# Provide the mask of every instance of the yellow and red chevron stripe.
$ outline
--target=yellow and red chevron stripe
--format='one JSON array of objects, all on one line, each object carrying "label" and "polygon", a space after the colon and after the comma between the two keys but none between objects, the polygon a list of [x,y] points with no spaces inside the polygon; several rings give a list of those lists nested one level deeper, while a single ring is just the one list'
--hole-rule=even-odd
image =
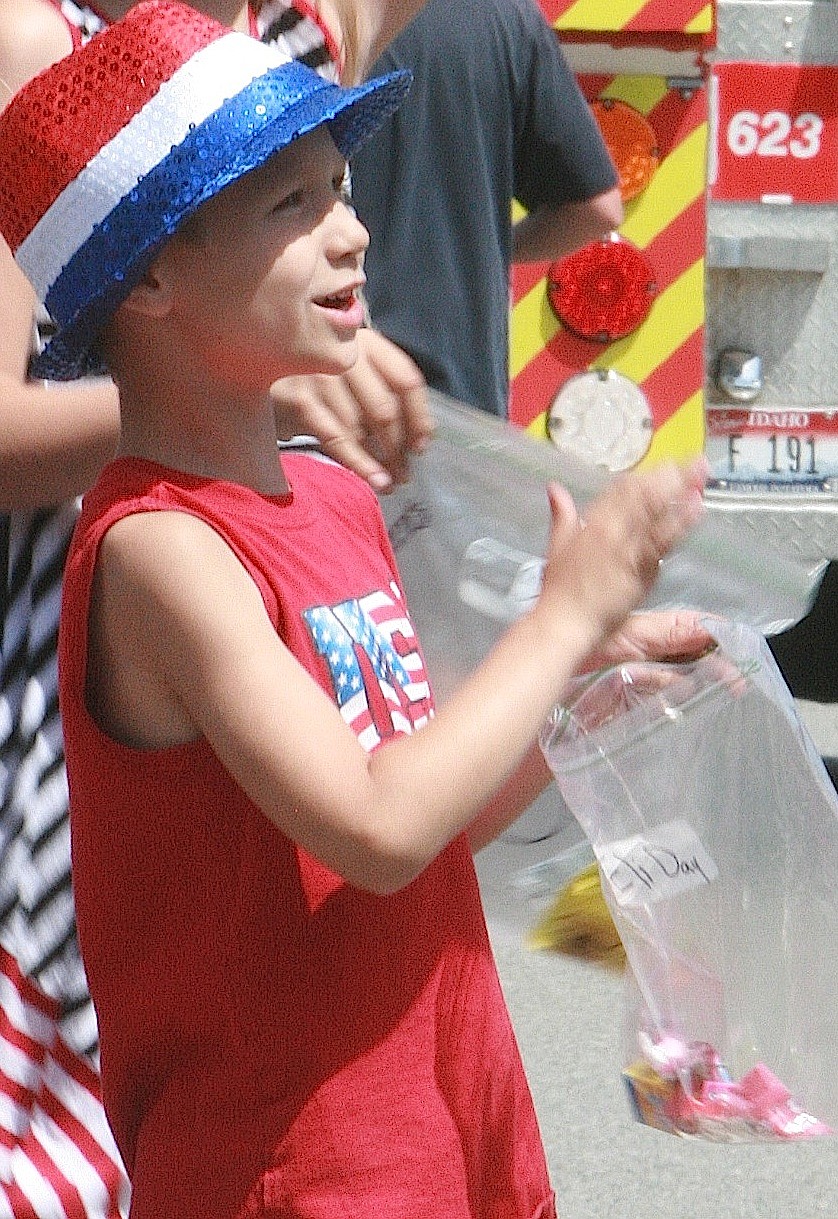
[{"label": "yellow and red chevron stripe", "polygon": [[639,33],[670,32],[697,34],[709,33],[713,29],[714,5],[703,0],[541,0],[541,7],[550,22],[559,30]]},{"label": "yellow and red chevron stripe", "polygon": [[657,133],[660,161],[653,178],[642,194],[626,203],[622,235],[640,249],[654,270],[657,293],[649,316],[633,334],[607,345],[578,338],[562,327],[548,303],[545,263],[519,267],[514,270],[510,346],[511,418],[538,436],[546,436],[546,414],[557,391],[571,375],[587,370],[612,369],[631,379],[644,391],[652,413],[653,438],[646,462],[666,456],[681,457],[701,452],[704,440],[703,391],[704,377],[704,262],[706,239],[705,191],[708,126],[705,90],[699,86],[688,96],[669,88],[664,78],[653,76],[622,76],[614,78],[583,77],[580,82],[588,98],[608,97],[624,101],[642,113]]}]

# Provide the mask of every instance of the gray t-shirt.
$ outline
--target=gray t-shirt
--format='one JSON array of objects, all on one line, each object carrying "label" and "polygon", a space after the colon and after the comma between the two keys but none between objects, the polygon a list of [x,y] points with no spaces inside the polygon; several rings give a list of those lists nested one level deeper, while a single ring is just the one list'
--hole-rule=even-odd
[{"label": "gray t-shirt", "polygon": [[359,215],[372,233],[367,261],[368,297],[373,324],[414,356],[432,386],[490,412],[506,416],[508,400],[508,332],[512,198],[527,206],[589,199],[616,185],[617,177],[595,121],[552,31],[534,0],[431,0],[374,65],[373,74],[408,66],[415,73],[412,89],[402,108],[352,160],[353,196]]}]

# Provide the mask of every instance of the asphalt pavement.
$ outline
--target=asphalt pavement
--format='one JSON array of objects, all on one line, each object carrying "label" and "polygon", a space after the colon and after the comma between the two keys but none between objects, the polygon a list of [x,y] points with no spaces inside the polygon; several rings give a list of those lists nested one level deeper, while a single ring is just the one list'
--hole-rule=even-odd
[{"label": "asphalt pavement", "polygon": [[[483,899],[502,982],[530,1082],[562,1219],[800,1219],[838,1219],[838,1136],[788,1144],[716,1144],[677,1137],[645,1127],[634,1120],[620,1079],[623,1005],[623,975],[599,965],[552,952],[536,952],[524,946],[524,934],[544,905],[538,885],[522,886],[521,877],[533,878],[532,861],[546,857],[544,844],[529,845],[525,840],[550,830],[550,853],[565,855],[569,868],[589,858],[582,834],[558,797],[535,805],[520,832],[485,849],[477,859]],[[838,757],[838,715],[834,709],[806,703],[798,708],[820,752]],[[838,975],[836,958],[822,965]]]}]

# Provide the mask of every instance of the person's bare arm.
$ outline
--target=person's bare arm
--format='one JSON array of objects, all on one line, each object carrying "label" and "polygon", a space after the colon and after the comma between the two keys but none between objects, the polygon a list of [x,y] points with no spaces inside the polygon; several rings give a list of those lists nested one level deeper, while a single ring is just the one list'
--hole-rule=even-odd
[{"label": "person's bare arm", "polygon": [[34,297],[25,279],[13,262],[7,245],[0,239],[0,370],[0,512],[51,507],[84,492],[93,483],[102,465],[112,454],[118,441],[118,396],[113,383],[105,379],[90,379],[62,385],[27,380],[26,369],[32,344]]},{"label": "person's bare arm", "polygon": [[619,226],[624,215],[619,188],[615,187],[586,201],[541,205],[522,217],[513,227],[513,262],[543,261],[556,259],[606,235]]},{"label": "person's bare arm", "polygon": [[254,584],[224,542],[207,525],[186,515],[165,512],[127,517],[110,530],[101,546],[91,617],[90,706],[102,726],[113,735],[137,746],[160,747],[204,735],[237,783],[280,829],[352,883],[379,893],[392,892],[410,881],[485,808],[530,755],[540,727],[576,670],[598,646],[622,629],[627,614],[643,599],[656,575],[659,559],[699,514],[702,473],[666,467],[647,475],[622,478],[590,511],[582,531],[568,494],[551,487],[553,528],[541,597],[533,609],[510,628],[484,662],[420,732],[396,739],[367,756],[333,704],[277,638]]},{"label": "person's bare arm", "polygon": [[53,5],[44,0],[4,0],[0,7],[0,109],[4,108],[13,94],[36,73],[69,53],[72,45],[66,24]]},{"label": "person's bare arm", "polygon": [[[27,368],[34,332],[34,294],[13,259],[7,244],[0,239],[0,480],[0,512],[52,506],[86,490],[115,447],[118,437],[117,391],[108,380],[84,381],[67,387],[27,381]],[[0,7],[0,106],[37,71],[68,53],[71,47],[68,31],[53,6],[41,0],[6,0]]]}]

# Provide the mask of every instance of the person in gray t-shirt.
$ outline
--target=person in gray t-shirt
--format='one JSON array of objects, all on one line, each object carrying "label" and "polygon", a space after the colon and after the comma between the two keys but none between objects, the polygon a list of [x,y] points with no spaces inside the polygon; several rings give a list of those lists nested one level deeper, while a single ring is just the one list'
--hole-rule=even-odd
[{"label": "person in gray t-shirt", "polygon": [[[354,205],[373,234],[366,262],[371,323],[414,357],[431,386],[489,412],[507,415],[509,274],[511,263],[556,258],[607,233],[622,221],[622,205],[615,169],[590,109],[564,57],[556,35],[534,0],[431,0],[374,64],[374,74],[408,66],[415,79],[405,106],[352,161]],[[529,213],[513,227],[510,213],[515,198]]]}]

